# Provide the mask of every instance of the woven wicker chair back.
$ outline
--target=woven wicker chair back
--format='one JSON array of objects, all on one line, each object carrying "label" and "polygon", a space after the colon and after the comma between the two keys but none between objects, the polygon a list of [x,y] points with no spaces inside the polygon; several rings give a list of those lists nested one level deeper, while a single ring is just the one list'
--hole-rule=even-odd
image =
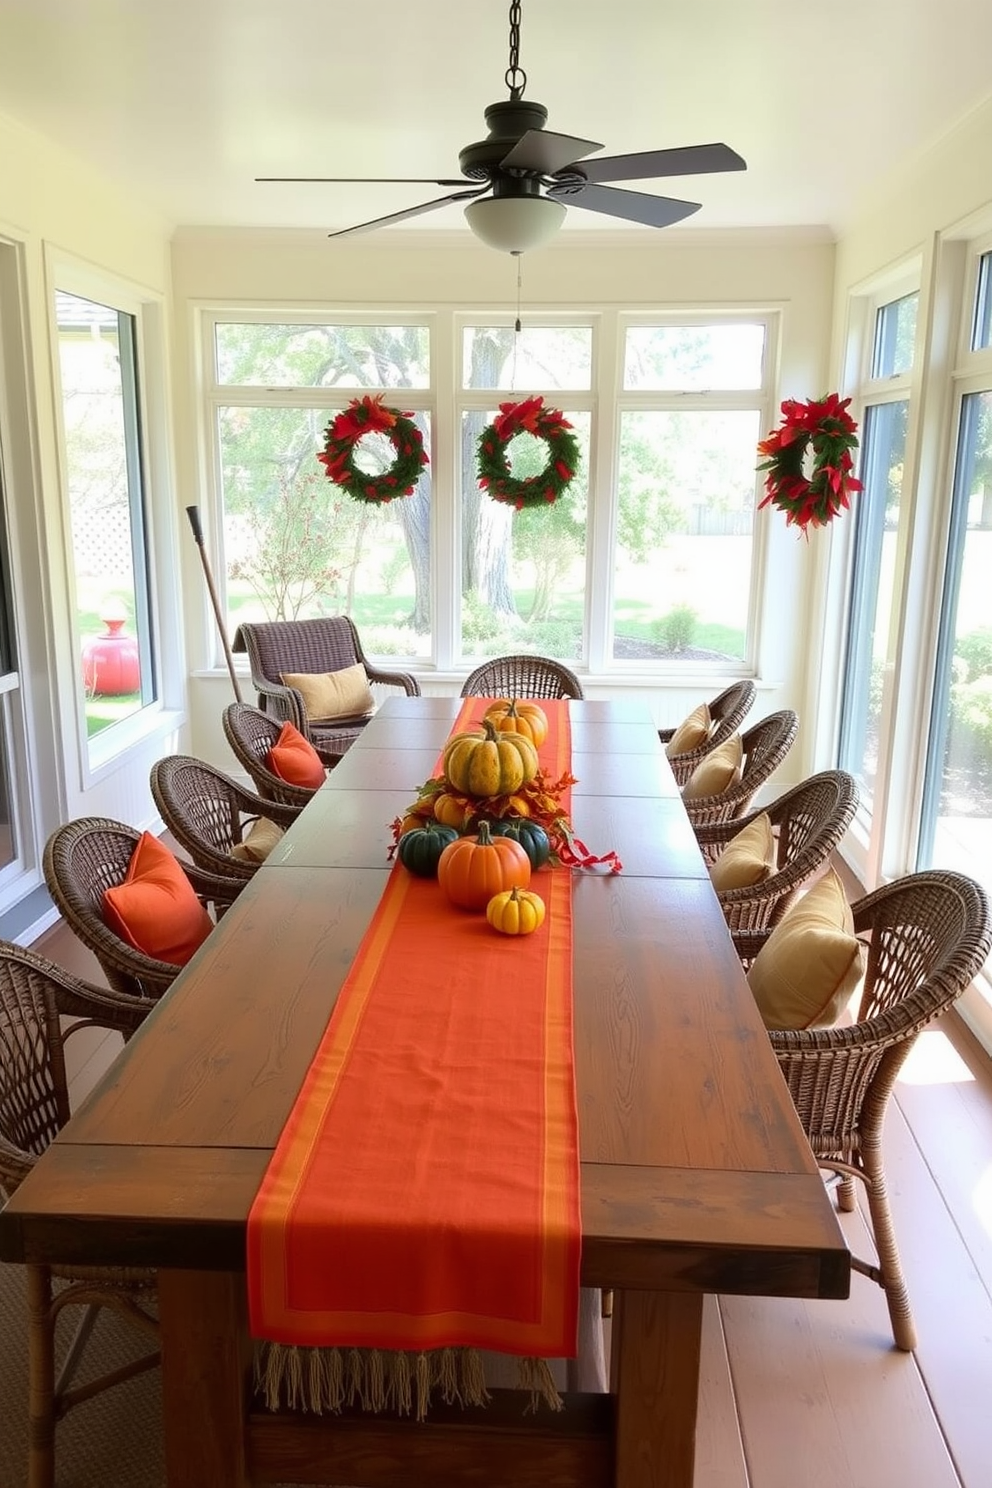
[{"label": "woven wicker chair back", "polygon": [[798,715],[792,710],[786,709],[772,713],[742,734],[743,765],[740,780],[718,795],[685,800],[685,806],[690,820],[694,826],[739,819],[746,813],[756,793],[786,757],[797,736],[799,725]]},{"label": "woven wicker chair back", "polygon": [[258,707],[276,719],[291,722],[317,746],[341,753],[359,737],[367,719],[359,718],[335,723],[308,720],[301,692],[282,683],[282,674],[322,674],[362,664],[370,683],[390,687],[413,697],[420,694],[419,684],[410,674],[374,666],[365,655],[357,629],[349,616],[343,615],[291,621],[245,622],[236,630],[232,650],[248,653],[252,682],[258,695]]},{"label": "woven wicker chair back", "polygon": [[776,841],[776,872],[758,884],[721,892],[718,896],[731,930],[751,933],[772,928],[784,915],[799,889],[820,871],[840,843],[857,810],[858,790],[856,780],[845,771],[828,771],[814,775],[768,805],[730,822],[696,826],[696,835],[705,860],[711,865],[731,840],[762,813],[768,814]]},{"label": "woven wicker chair back", "polygon": [[[753,704],[757,693],[754,683],[748,679],[743,679],[724,690],[710,701],[709,708],[712,727],[709,737],[700,746],[671,757],[669,762],[677,783],[681,785],[687,781],[695,768],[708,753],[731,737],[738,730]],[[659,739],[666,745],[675,733],[675,729],[659,730]]]},{"label": "woven wicker chair back", "polygon": [[150,772],[151,793],[163,822],[176,840],[197,865],[208,872],[246,881],[253,877],[259,864],[231,857],[232,849],[241,842],[253,820],[263,817],[284,828],[291,825],[297,813],[295,808],[284,806],[245,789],[223,772],[200,760],[185,755],[170,755],[156,762]]},{"label": "woven wicker chair back", "polygon": [[479,696],[527,698],[565,698],[582,699],[584,695],[578,679],[570,669],[558,661],[538,656],[522,655],[510,655],[493,659],[477,667],[465,681],[460,694],[463,698]]},{"label": "woven wicker chair back", "polygon": [[[277,720],[250,704],[232,703],[224,709],[222,719],[225,736],[236,758],[251,779],[260,796],[302,809],[315,793],[314,789],[285,782],[268,767],[267,760],[269,752],[278,739],[282,725]],[[324,756],[324,763],[332,762],[340,756]]]},{"label": "woven wicker chair back", "polygon": [[37,1157],[42,1154],[69,1118],[69,1104],[58,1009],[50,983],[12,946],[0,941],[0,1186],[8,1196],[13,1191],[22,1174],[7,1146]]}]

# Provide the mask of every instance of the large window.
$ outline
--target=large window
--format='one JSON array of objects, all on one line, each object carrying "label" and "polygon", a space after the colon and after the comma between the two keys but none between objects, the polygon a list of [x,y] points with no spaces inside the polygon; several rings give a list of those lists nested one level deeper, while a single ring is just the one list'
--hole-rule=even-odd
[{"label": "large window", "polygon": [[157,694],[153,661],[145,519],[144,472],[137,367],[136,317],[112,306],[59,290],[55,295],[66,475],[70,516],[80,674],[85,693],[86,727],[91,739],[152,702]]},{"label": "large window", "polygon": [[[429,334],[425,325],[216,323],[213,348],[213,415],[222,504],[228,620],[232,635],[241,619],[290,619],[345,612],[354,615],[369,653],[428,657],[432,642],[431,538],[431,466],[427,467],[412,496],[380,506],[357,501],[329,482],[316,458],[331,418],[355,396],[382,393],[385,403],[411,413],[431,454],[431,415],[423,397],[409,399],[408,390],[426,388],[430,377]],[[377,475],[394,461],[393,445],[381,434],[362,440],[355,459],[359,467]]]},{"label": "large window", "polygon": [[992,890],[992,607],[989,600],[989,576],[992,571],[992,389],[969,392],[962,396],[952,508],[949,550],[943,598],[920,851],[920,865],[958,868],[971,873]]},{"label": "large window", "polygon": [[[730,316],[657,324],[601,310],[591,315],[532,317],[519,329],[508,316],[441,313],[376,318],[208,317],[205,370],[211,467],[215,469],[229,631],[243,618],[287,618],[345,611],[355,618],[368,651],[456,669],[505,651],[541,652],[593,670],[639,670],[711,663],[722,670],[749,670],[757,440],[770,417],[770,320]],[[430,462],[412,495],[379,508],[357,502],[334,485],[316,459],[328,422],[355,397],[369,393],[410,414],[421,430]],[[505,404],[534,396],[562,412],[579,442],[579,469],[559,500],[521,511],[494,500],[477,484],[477,442]],[[511,475],[525,480],[543,469],[549,452],[544,441],[522,432],[506,446]],[[371,472],[392,461],[392,446],[366,438],[355,449]]]},{"label": "large window", "polygon": [[912,368],[918,296],[912,293],[876,308],[861,434],[860,476],[864,488],[856,499],[854,548],[841,716],[839,763],[860,781],[863,807],[871,811],[877,775],[880,723],[893,608],[897,542],[908,419],[908,375]]}]

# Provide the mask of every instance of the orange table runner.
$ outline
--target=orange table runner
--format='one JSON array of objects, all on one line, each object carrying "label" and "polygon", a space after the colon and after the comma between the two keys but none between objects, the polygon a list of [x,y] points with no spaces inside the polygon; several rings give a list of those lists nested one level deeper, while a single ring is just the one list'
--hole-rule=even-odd
[{"label": "orange table runner", "polygon": [[[541,869],[532,885],[547,901],[547,918],[538,933],[518,939],[492,933],[483,916],[452,908],[434,880],[418,879],[396,865],[339,995],[336,1006],[252,1207],[248,1224],[248,1288],[252,1335],[285,1344],[409,1351],[479,1347],[531,1358],[575,1356],[580,1262],[578,1162],[572,1043],[572,951],[571,874],[565,869]],[[559,776],[568,766],[571,742],[566,704],[551,703],[541,766]],[[481,716],[487,700],[471,699],[459,713],[454,732]]]}]

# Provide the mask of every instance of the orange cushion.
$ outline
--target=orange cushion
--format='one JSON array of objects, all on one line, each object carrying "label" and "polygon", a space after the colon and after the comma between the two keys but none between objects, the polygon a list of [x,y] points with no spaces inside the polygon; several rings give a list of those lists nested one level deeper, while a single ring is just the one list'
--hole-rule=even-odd
[{"label": "orange cushion", "polygon": [[155,959],[177,965],[185,965],[213,929],[213,923],[176,858],[156,837],[145,831],[134,850],[123,883],[105,890],[103,896],[104,917],[108,927],[131,947]]},{"label": "orange cushion", "polygon": [[272,772],[288,783],[314,789],[323,784],[326,777],[324,768],[319,756],[308,740],[291,723],[287,722],[283,726],[277,741],[268,752],[267,763]]}]

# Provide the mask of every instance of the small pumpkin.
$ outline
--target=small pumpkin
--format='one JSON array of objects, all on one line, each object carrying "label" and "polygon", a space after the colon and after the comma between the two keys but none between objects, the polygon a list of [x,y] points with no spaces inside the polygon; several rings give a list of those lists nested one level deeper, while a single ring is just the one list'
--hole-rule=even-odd
[{"label": "small pumpkin", "polygon": [[537,750],[530,740],[519,734],[500,734],[490,720],[483,720],[483,731],[457,734],[448,742],[443,755],[443,767],[446,778],[456,792],[483,798],[513,794],[535,777],[538,769]]},{"label": "small pumpkin", "polygon": [[438,882],[450,901],[462,908],[480,910],[487,906],[491,898],[505,890],[528,887],[531,876],[530,862],[522,846],[506,837],[493,837],[487,822],[481,821],[477,835],[462,837],[445,847],[438,862]]},{"label": "small pumpkin", "polygon": [[463,800],[447,792],[442,792],[434,797],[433,810],[436,821],[450,827],[454,827],[458,833],[463,832],[469,825],[471,819]]},{"label": "small pumpkin", "polygon": [[515,888],[494,896],[489,902],[486,909],[488,924],[501,933],[514,936],[530,934],[540,927],[545,917],[545,903],[535,892]]},{"label": "small pumpkin", "polygon": [[435,822],[422,824],[401,834],[397,846],[397,856],[405,868],[416,876],[433,878],[437,876],[439,860],[445,848],[459,838],[456,828]]},{"label": "small pumpkin", "polygon": [[535,702],[512,699],[501,699],[487,708],[484,716],[492,722],[498,731],[519,734],[529,739],[538,747],[545,742],[548,732],[548,719],[543,709]]},{"label": "small pumpkin", "polygon": [[541,868],[548,862],[551,854],[551,843],[546,829],[535,821],[513,817],[509,817],[490,823],[491,830],[494,835],[504,836],[520,843],[526,852],[533,870]]}]

